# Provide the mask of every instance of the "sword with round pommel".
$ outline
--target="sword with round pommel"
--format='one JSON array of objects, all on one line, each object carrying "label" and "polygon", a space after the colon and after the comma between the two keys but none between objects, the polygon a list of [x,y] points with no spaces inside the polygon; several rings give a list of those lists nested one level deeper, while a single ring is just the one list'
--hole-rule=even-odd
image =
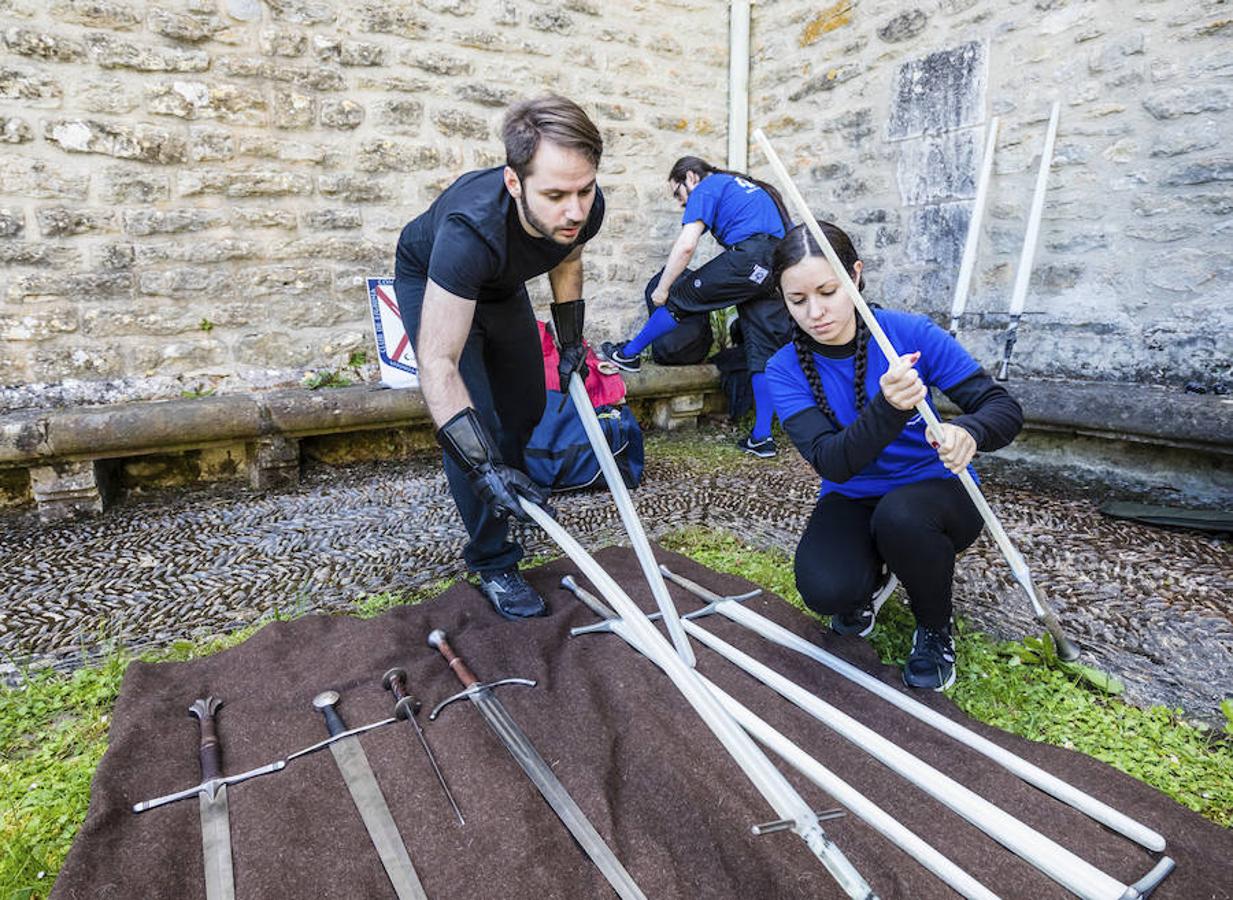
[{"label": "sword with round pommel", "polygon": [[421,707],[421,702],[410,694],[407,685],[407,674],[404,669],[395,667],[389,670],[383,675],[382,684],[385,689],[391,692],[396,701],[395,710],[396,718],[410,722],[447,799],[456,815],[460,824],[465,826],[465,821],[422,730],[416,717]]},{"label": "sword with round pommel", "polygon": [[433,721],[443,708],[456,700],[467,698],[476,706],[490,728],[495,733],[587,855],[597,867],[622,900],[645,900],[645,895],[595,829],[524,733],[492,693],[492,688],[506,684],[518,684],[535,687],[536,681],[520,678],[509,678],[487,683],[482,683],[449,644],[445,631],[438,629],[428,634],[428,644],[439,651],[464,687],[463,691],[439,703],[428,717]]},{"label": "sword with round pommel", "polygon": [[318,693],[312,700],[313,707],[324,715],[327,731],[334,740],[329,747],[384,869],[399,900],[428,900],[408,852],[357,735],[350,733],[336,706],[341,696],[334,690]]},{"label": "sword with round pommel", "polygon": [[189,714],[197,718],[200,730],[199,757],[203,787],[199,794],[200,817],[202,832],[205,885],[208,900],[234,900],[235,894],[232,857],[229,828],[229,809],[225,782],[221,783],[221,744],[217,734],[214,715],[223,702],[211,696],[195,701],[189,708]]}]

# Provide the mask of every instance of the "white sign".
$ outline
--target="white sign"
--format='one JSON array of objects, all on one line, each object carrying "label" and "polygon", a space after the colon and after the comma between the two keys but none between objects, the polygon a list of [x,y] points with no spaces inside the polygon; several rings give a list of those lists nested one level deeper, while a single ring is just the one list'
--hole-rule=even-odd
[{"label": "white sign", "polygon": [[392,388],[418,387],[418,371],[411,342],[403,325],[393,285],[393,278],[367,278],[366,282],[370,303],[370,311],[377,348],[381,382]]}]

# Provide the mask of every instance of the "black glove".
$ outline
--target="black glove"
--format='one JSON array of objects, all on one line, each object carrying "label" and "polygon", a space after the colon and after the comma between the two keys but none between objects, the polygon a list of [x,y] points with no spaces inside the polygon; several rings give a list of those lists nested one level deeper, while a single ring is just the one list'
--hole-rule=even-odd
[{"label": "black glove", "polygon": [[561,303],[552,303],[551,308],[559,353],[558,371],[560,378],[560,391],[568,394],[570,378],[576,372],[584,381],[589,371],[586,361],[586,349],[583,343],[583,329],[585,306],[585,299],[580,299]]},{"label": "black glove", "polygon": [[503,464],[475,409],[468,407],[453,417],[436,432],[436,438],[450,458],[462,468],[476,494],[495,516],[502,518],[511,514],[522,521],[531,521],[531,517],[524,511],[518,499],[520,495],[552,512],[546,503],[549,492],[531,480],[526,474]]}]

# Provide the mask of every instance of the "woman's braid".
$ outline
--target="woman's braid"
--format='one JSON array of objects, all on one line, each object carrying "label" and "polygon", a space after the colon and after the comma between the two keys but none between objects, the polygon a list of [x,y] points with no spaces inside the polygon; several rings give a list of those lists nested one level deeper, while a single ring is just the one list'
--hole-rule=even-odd
[{"label": "woman's braid", "polygon": [[842,427],[829,404],[818,372],[813,357],[813,352],[808,338],[800,328],[796,327],[793,332],[793,342],[798,358],[798,362],[809,384],[814,398],[817,405],[837,429]]},{"label": "woman's braid", "polygon": [[861,317],[857,316],[856,348],[854,366],[854,384],[857,412],[859,413],[867,404],[866,380],[868,364],[868,348],[871,332]]}]

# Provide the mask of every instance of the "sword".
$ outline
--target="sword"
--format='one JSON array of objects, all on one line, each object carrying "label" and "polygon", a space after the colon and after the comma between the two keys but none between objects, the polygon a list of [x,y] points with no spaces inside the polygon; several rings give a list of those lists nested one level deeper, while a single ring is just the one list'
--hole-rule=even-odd
[{"label": "sword", "polygon": [[410,722],[447,799],[454,811],[461,826],[465,825],[465,821],[431,750],[416,716],[421,706],[419,700],[411,696],[407,689],[407,676],[405,670],[398,668],[392,668],[385,673],[382,680],[383,687],[392,693],[396,702],[395,711],[396,717]]},{"label": "sword", "polygon": [[463,685],[464,690],[439,703],[428,717],[433,721],[448,704],[465,697],[477,707],[487,723],[538,789],[543,797],[618,894],[624,900],[645,900],[644,894],[594,828],[523,732],[492,693],[492,688],[505,684],[517,684],[533,687],[536,681],[520,678],[509,678],[482,684],[463,660],[454,653],[443,630],[437,628],[428,635],[428,644],[440,652]]},{"label": "sword", "polygon": [[[329,747],[399,900],[428,900],[358,738],[350,734],[331,743]],[[335,706],[340,699],[336,691],[326,691],[317,695],[312,702],[314,708],[323,713],[328,732],[333,738],[343,734],[348,730]]]}]

